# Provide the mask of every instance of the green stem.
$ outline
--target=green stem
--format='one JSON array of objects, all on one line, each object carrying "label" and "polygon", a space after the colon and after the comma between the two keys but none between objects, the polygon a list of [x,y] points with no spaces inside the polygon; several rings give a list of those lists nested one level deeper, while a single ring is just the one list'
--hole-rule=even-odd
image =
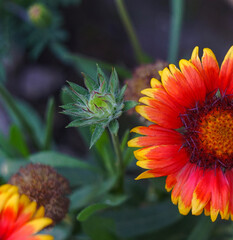
[{"label": "green stem", "polygon": [[31,126],[28,122],[24,115],[19,109],[14,100],[7,90],[6,89],[1,83],[0,86],[0,94],[5,102],[8,106],[13,112],[18,119],[21,124],[24,131],[30,136],[32,143],[33,147],[39,149],[40,147],[38,143],[37,139]]},{"label": "green stem", "polygon": [[118,135],[115,134],[110,131],[109,131],[111,135],[113,145],[115,153],[116,153],[117,160],[118,178],[118,192],[121,193],[123,192],[124,178],[124,173],[125,169],[123,159],[122,153],[120,147]]},{"label": "green stem", "polygon": [[178,55],[179,46],[180,36],[182,24],[184,5],[184,0],[170,0],[171,4],[171,19],[170,36],[169,45],[168,62],[171,63],[176,63]]},{"label": "green stem", "polygon": [[131,43],[133,48],[134,52],[136,58],[139,63],[144,63],[148,61],[148,58],[143,52],[137,37],[133,26],[126,8],[125,5],[124,0],[115,0],[115,1],[119,15],[124,26]]},{"label": "green stem", "polygon": [[54,120],[55,108],[55,103],[54,98],[50,98],[48,102],[47,108],[46,121],[45,137],[43,149],[45,150],[49,150],[51,148],[52,140],[52,136]]}]

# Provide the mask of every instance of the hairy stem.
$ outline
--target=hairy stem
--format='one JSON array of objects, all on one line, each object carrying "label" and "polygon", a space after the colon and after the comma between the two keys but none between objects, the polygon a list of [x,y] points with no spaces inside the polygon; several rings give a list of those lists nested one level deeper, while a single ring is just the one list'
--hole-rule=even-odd
[{"label": "hairy stem", "polygon": [[120,147],[118,135],[111,133],[111,131],[109,131],[111,135],[113,145],[115,153],[116,153],[117,161],[118,176],[118,180],[117,185],[118,183],[117,189],[118,193],[122,193],[123,192],[124,184],[124,173],[125,169],[123,159],[122,153]]}]

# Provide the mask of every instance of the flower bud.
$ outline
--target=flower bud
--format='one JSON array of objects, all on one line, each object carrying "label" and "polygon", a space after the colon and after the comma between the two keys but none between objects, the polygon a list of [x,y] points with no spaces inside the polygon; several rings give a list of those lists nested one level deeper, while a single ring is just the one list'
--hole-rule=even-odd
[{"label": "flower bud", "polygon": [[106,118],[110,117],[114,110],[114,108],[116,105],[116,104],[112,95],[108,94],[102,94],[97,92],[93,92],[90,96],[90,98],[88,102],[88,106],[91,112],[92,110],[93,114],[95,114],[96,117],[101,118]]},{"label": "flower bud", "polygon": [[32,5],[31,5],[28,10],[28,15],[31,22],[38,27],[48,27],[51,23],[51,13],[46,6],[40,3],[36,3]]},{"label": "flower bud", "polygon": [[124,101],[124,93],[126,89],[126,85],[122,88],[119,87],[119,83],[118,76],[114,68],[109,79],[107,79],[101,69],[97,65],[97,79],[93,79],[89,76],[84,74],[84,82],[87,89],[85,89],[78,85],[73,83],[68,82],[71,88],[66,88],[65,90],[73,99],[71,103],[61,106],[64,110],[63,113],[74,116],[75,120],[70,123],[67,127],[78,127],[91,125],[95,127],[92,137],[91,142],[91,146],[95,143],[102,134],[105,128],[109,127],[110,131],[115,134],[118,130],[118,124],[117,119],[122,113],[130,108],[135,106],[135,102],[129,101]]}]

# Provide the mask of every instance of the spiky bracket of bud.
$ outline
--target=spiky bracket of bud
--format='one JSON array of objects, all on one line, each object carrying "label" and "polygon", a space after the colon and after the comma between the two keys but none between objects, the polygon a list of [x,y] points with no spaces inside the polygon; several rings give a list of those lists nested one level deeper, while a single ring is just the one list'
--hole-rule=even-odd
[{"label": "spiky bracket of bud", "polygon": [[107,126],[113,134],[117,134],[119,126],[117,119],[121,116],[122,113],[136,106],[138,104],[134,101],[124,101],[124,94],[127,86],[126,85],[121,88],[120,89],[118,76],[116,70],[113,68],[109,81],[101,69],[97,64],[97,75],[96,79],[92,79],[89,75],[83,73],[84,83],[87,89],[84,88],[72,82],[67,82],[70,86],[69,88],[65,88],[64,91],[70,95],[74,102],[61,106],[64,110],[63,113],[69,115],[76,117],[67,127],[78,127],[92,125],[94,129],[91,139],[90,148],[92,147],[101,136]]}]

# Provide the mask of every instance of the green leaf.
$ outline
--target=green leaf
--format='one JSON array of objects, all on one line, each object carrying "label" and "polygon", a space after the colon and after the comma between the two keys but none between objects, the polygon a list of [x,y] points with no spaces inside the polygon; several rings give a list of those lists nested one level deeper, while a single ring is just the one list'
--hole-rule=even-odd
[{"label": "green leaf", "polygon": [[105,209],[109,207],[112,207],[117,206],[123,203],[127,198],[128,197],[124,195],[121,195],[117,196],[111,196],[106,199],[105,200],[104,202],[96,203],[89,206],[85,208],[78,214],[77,219],[80,221],[85,221],[92,215],[98,211]]},{"label": "green leaf", "polygon": [[117,135],[118,134],[119,126],[119,122],[115,119],[109,123],[109,129],[112,134]]},{"label": "green leaf", "polygon": [[16,158],[22,156],[18,150],[13,146],[12,145],[8,139],[0,132],[0,146],[1,150],[4,154],[5,155],[10,158]]},{"label": "green leaf", "polygon": [[91,240],[117,240],[116,235],[115,237],[113,233],[115,229],[114,221],[111,219],[101,217],[97,216],[92,216],[86,221],[82,223],[83,231],[89,236]]},{"label": "green leaf", "polygon": [[209,217],[203,215],[203,216],[199,217],[201,218],[193,229],[191,233],[187,239],[188,240],[197,240],[195,239],[202,240],[206,240],[210,239],[211,233],[212,235],[212,230],[213,230],[215,226],[216,228],[216,224],[212,222],[211,221]]},{"label": "green leaf", "polygon": [[33,107],[26,102],[16,99],[15,100],[19,109],[24,115],[27,120],[28,123],[31,127],[31,138],[34,139],[35,143],[36,144],[37,144],[39,148],[39,150],[42,145],[44,137],[44,125],[40,117]]},{"label": "green leaf", "polygon": [[104,73],[100,67],[99,67],[97,63],[97,78],[99,82],[100,87],[99,91],[104,92],[108,91],[107,90],[108,83],[106,79],[107,79]]},{"label": "green leaf", "polygon": [[12,125],[10,129],[9,143],[13,146],[25,157],[29,156],[29,150],[27,144],[21,131],[18,127],[17,125]]},{"label": "green leaf", "polygon": [[104,72],[102,70],[99,66],[100,65],[96,64],[97,68],[97,78],[99,81],[100,86],[103,82],[105,82],[106,77],[105,76]]},{"label": "green leaf", "polygon": [[129,137],[130,132],[129,129],[127,129],[124,134],[122,138],[120,147],[122,152],[123,152],[125,148],[127,145],[127,144]]},{"label": "green leaf", "polygon": [[98,193],[97,186],[99,187],[99,185],[95,186],[96,185],[86,185],[88,186],[81,187],[74,191],[73,192],[70,196],[70,209],[73,210],[81,208],[87,206],[87,205],[92,203],[95,200]]},{"label": "green leaf", "polygon": [[125,202],[128,198],[128,196],[123,194],[110,194],[105,197],[104,198],[102,201],[110,206],[114,207],[117,206],[118,206]]},{"label": "green leaf", "polygon": [[124,104],[124,106],[123,111],[127,111],[132,108],[133,108],[138,105],[138,102],[130,100],[129,101],[125,101]]},{"label": "green leaf", "polygon": [[119,86],[119,79],[115,68],[113,68],[110,78],[109,85],[110,90],[109,88],[109,90],[113,93],[117,93]]},{"label": "green leaf", "polygon": [[30,156],[30,161],[34,163],[39,163],[51,165],[53,167],[64,167],[77,168],[81,168],[85,169],[94,170],[94,167],[87,163],[81,160],[56,152],[52,151],[43,151],[38,153],[37,153]]},{"label": "green leaf", "polygon": [[97,204],[93,204],[85,208],[78,214],[77,219],[77,220],[81,221],[85,221],[86,220],[92,215],[96,212],[107,208],[110,205],[103,203],[95,203]]},{"label": "green leaf", "polygon": [[93,203],[96,202],[113,187],[116,181],[116,179],[117,178],[113,177],[107,180],[99,181],[97,181],[90,185],[82,187],[74,191],[73,192],[70,197],[70,202],[71,200],[70,207],[71,210],[78,209]]},{"label": "green leaf", "polygon": [[41,131],[43,128],[42,124],[36,112],[26,103],[19,100],[14,99],[4,86],[0,83],[0,94],[5,103],[6,107],[6,109],[12,118],[12,119],[15,123],[21,127],[23,132],[27,133],[30,138],[32,144],[38,149],[40,149],[41,141],[41,137],[43,137],[43,132]]},{"label": "green leaf", "polygon": [[96,122],[95,120],[91,119],[88,120],[84,119],[78,119],[74,120],[66,126],[67,128],[70,127],[80,127],[87,126],[93,124],[97,123]]},{"label": "green leaf", "polygon": [[96,90],[98,89],[98,85],[95,80],[94,80],[88,75],[84,73],[82,73],[82,74],[84,78],[84,82],[86,87],[88,88],[89,92],[93,92],[91,91]]},{"label": "green leaf", "polygon": [[83,110],[78,108],[83,108],[86,106],[82,105],[78,104],[80,103],[72,103],[74,102],[66,104],[65,105],[61,105],[60,107],[66,110],[69,110],[73,112],[80,112]]},{"label": "green leaf", "polygon": [[71,108],[63,111],[62,113],[67,115],[76,116],[76,118],[75,119],[80,121],[81,122],[85,120],[85,121],[92,118],[91,114],[90,113],[85,111],[80,107],[75,107],[77,108]]},{"label": "green leaf", "polygon": [[105,129],[105,126],[101,125],[96,125],[96,126],[91,138],[90,147],[88,148],[91,148],[101,136],[103,133]]},{"label": "green leaf", "polygon": [[46,125],[45,134],[44,145],[43,149],[46,150],[50,149],[52,141],[53,126],[55,110],[55,103],[54,98],[50,98],[47,104],[46,119]]},{"label": "green leaf", "polygon": [[[154,236],[156,236],[156,239],[167,240],[187,240],[191,230],[195,227],[195,225],[198,221],[200,216],[196,217],[189,214],[188,216],[183,217],[179,220],[177,221],[173,224],[152,232],[143,235],[143,238],[144,239],[154,239]],[[223,238],[222,238],[222,234],[220,238],[211,238],[211,240],[217,240],[221,239],[227,240]],[[139,240],[142,238],[142,236],[140,236],[132,239]],[[196,239],[199,240],[199,238]]]},{"label": "green leaf", "polygon": [[75,103],[82,105],[84,105],[85,106],[88,100],[86,97],[86,96],[78,94],[75,93],[72,89],[67,87],[63,87],[62,91],[63,95],[67,98],[67,96],[70,100],[69,99],[68,103],[75,101]]},{"label": "green leaf", "polygon": [[83,168],[69,167],[56,167],[57,172],[66,178],[69,182],[72,189],[76,189],[81,187],[84,186],[88,186],[94,182],[99,181],[100,177],[100,173],[101,171],[97,166],[93,165],[93,170]]},{"label": "green leaf", "polygon": [[67,81],[71,88],[74,92],[74,93],[78,95],[79,94],[80,95],[84,95],[84,96],[88,95],[88,91],[84,88],[74,83]]},{"label": "green leaf", "polygon": [[119,95],[117,97],[117,102],[121,102],[123,100],[125,91],[126,91],[127,87],[127,85],[124,85],[121,89]]},{"label": "green leaf", "polygon": [[111,210],[103,215],[107,217],[110,217],[116,221],[116,227],[118,236],[122,238],[131,238],[133,239],[139,236],[153,232],[168,226],[176,222],[181,219],[181,216],[174,205],[170,202],[164,201],[166,202],[159,203],[155,205],[150,206],[146,206],[139,208],[127,208],[117,209],[117,211]]},{"label": "green leaf", "polygon": [[[70,93],[71,91],[67,86],[63,86],[65,87],[62,87],[60,94],[60,98],[63,105],[64,104],[63,106],[66,104],[73,102],[74,97],[72,97]],[[74,95],[73,92],[72,95]]]}]

